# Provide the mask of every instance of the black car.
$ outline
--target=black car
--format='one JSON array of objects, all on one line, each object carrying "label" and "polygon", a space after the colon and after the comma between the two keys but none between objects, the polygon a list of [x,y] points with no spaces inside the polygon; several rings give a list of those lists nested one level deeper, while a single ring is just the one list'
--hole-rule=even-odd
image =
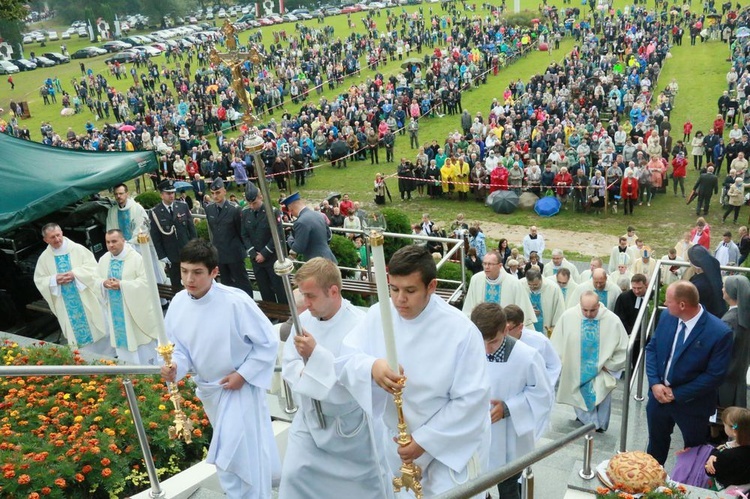
[{"label": "black car", "polygon": [[32,70],[37,68],[37,64],[29,60],[25,59],[12,59],[10,62],[17,66],[21,71],[27,71]]},{"label": "black car", "polygon": [[104,60],[104,62],[108,64],[117,62],[122,63],[130,63],[136,60],[137,54],[133,52],[129,51],[124,51],[116,54]]},{"label": "black car", "polygon": [[59,64],[66,63],[70,63],[70,57],[56,52],[49,52],[47,53],[43,53],[42,56],[52,60]]},{"label": "black car", "polygon": [[95,52],[90,49],[92,48],[82,48],[72,54],[71,57],[73,59],[83,59],[97,56],[98,54]]}]

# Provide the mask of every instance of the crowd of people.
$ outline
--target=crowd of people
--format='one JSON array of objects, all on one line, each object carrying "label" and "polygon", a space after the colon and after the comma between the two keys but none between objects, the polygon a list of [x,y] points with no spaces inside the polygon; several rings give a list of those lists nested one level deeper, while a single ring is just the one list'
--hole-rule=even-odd
[{"label": "crowd of people", "polygon": [[[421,466],[423,493],[431,497],[530,452],[548,427],[554,401],[573,407],[577,421],[607,432],[617,377],[628,365],[627,345],[640,311],[648,306],[647,285],[656,273],[668,289],[654,338],[643,346],[649,389],[647,412],[648,452],[662,464],[667,460],[673,427],[677,424],[687,448],[708,444],[710,418],[718,409],[730,442],[705,457],[705,471],[723,486],[748,483],[750,432],[745,376],[750,362],[750,280],[720,270],[721,265],[742,264],[750,252],[747,226],[739,227],[738,244],[727,231],[714,249],[706,218],[722,164],[715,155],[732,107],[720,99],[717,120],[698,154],[711,159],[694,188],[700,219],[666,255],[675,265],[657,267],[655,254],[630,225],[606,262],[596,257],[583,272],[555,247],[547,261],[544,231],[532,226],[521,242],[502,239],[491,249],[479,223],[470,224],[460,213],[447,234],[426,215],[412,228],[415,235],[451,235],[469,247],[465,265],[473,271],[460,312],[438,297],[435,256],[445,245],[419,239],[394,253],[388,265],[397,364],[390,358],[379,304],[363,313],[342,296],[343,282],[330,246],[331,228],[363,229],[368,214],[346,192],[310,207],[297,193],[281,196],[281,209],[266,214],[263,195],[252,180],[252,157],[244,153],[245,130],[234,140],[222,134],[218,109],[240,112],[235,88],[222,73],[191,75],[188,65],[155,87],[159,74],[140,86],[137,69],[131,96],[118,94],[118,113],[132,113],[132,131],[114,128],[61,138],[46,124],[42,134],[50,145],[96,149],[151,149],[160,153],[160,170],[153,180],[162,200],[148,212],[130,199],[127,185],[116,185],[107,223],[107,254],[97,263],[87,249],[67,239],[55,223],[42,228],[47,248],[36,268],[35,281],[72,345],[139,363],[153,362],[153,327],[140,321],[141,312],[155,320],[161,312],[142,292],[149,260],[160,282],[170,281],[174,294],[165,318],[168,339],[175,344],[174,364],[161,370],[165,380],[176,381],[192,370],[215,434],[207,460],[217,466],[220,483],[229,497],[269,497],[273,479],[281,476],[280,498],[322,497],[339,494],[378,498],[393,497],[391,478],[403,464]],[[461,94],[499,68],[503,44],[508,54],[532,42],[532,32],[512,29],[491,16],[468,18],[452,11],[426,16],[388,13],[382,33],[378,13],[365,17],[368,36],[350,35],[332,50],[320,50],[334,37],[331,29],[308,29],[282,36],[263,52],[269,71],[246,66],[243,89],[252,88],[254,109],[267,123],[262,127],[264,172],[283,192],[303,183],[311,163],[330,161],[343,168],[350,161],[380,162],[379,148],[393,161],[392,138],[408,133],[417,158],[400,160],[397,187],[405,203],[415,195],[481,199],[494,190],[509,189],[554,195],[582,210],[624,203],[626,215],[653,198],[669,177],[685,196],[679,172],[687,169],[687,140],[696,151],[691,127],[683,126],[683,140],[673,142],[669,120],[676,81],[657,97],[652,94],[675,30],[701,23],[701,15],[684,8],[662,17],[636,5],[626,16],[599,10],[569,28],[580,42],[569,55],[526,83],[519,79],[492,102],[486,117],[461,109]],[[256,305],[244,261],[249,257],[262,300],[283,303],[288,299],[272,263],[286,252],[307,260],[294,275],[302,329],[285,341],[281,372],[302,406],[291,427],[284,464],[279,463],[265,399],[277,357],[278,335]],[[317,90],[325,77],[336,82],[368,52],[375,60],[406,57],[424,45],[432,50],[421,63],[409,62],[404,73],[352,86],[338,98],[272,118],[276,90],[297,88],[297,96]],[[460,116],[462,130],[451,134],[445,143],[420,145],[417,133],[421,118],[431,113]],[[736,150],[726,183],[727,212],[737,219],[747,166],[743,150]],[[402,392],[411,441],[392,442],[398,430],[393,394]],[[198,201],[192,208],[176,199],[175,180],[191,180]],[[198,239],[192,212],[205,214],[212,242]],[[501,497],[518,497],[517,475],[497,485]],[[150,225],[151,245],[130,247],[144,221]],[[294,226],[279,248],[272,236],[286,217]],[[745,68],[726,96],[745,102],[738,89],[750,81]],[[374,184],[376,199],[390,198],[385,176],[379,173]],[[107,87],[102,75],[85,75],[83,88]],[[233,183],[241,188],[243,200],[232,199],[226,189]],[[569,27],[554,22],[547,43]],[[206,335],[206,314],[217,318]],[[747,143],[747,133],[729,139]]]}]

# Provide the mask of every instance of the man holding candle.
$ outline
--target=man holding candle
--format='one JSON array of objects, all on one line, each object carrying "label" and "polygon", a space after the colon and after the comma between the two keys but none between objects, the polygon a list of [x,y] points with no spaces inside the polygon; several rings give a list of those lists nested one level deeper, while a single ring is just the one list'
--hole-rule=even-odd
[{"label": "man holding candle", "polygon": [[[390,324],[383,322],[379,304],[371,307],[361,326],[356,328],[345,338],[341,357],[336,364],[339,379],[370,417],[383,420],[387,427],[386,454],[391,472],[395,475],[402,462],[421,466],[424,497],[430,497],[446,491],[486,470],[488,463],[490,420],[487,409],[489,405],[489,388],[484,351],[480,333],[466,316],[435,295],[437,269],[434,261],[425,247],[410,245],[396,251],[389,263],[389,277],[377,276],[377,282],[389,283],[391,299],[389,305],[393,318]],[[393,395],[405,380],[403,395],[403,411],[411,436],[411,442],[400,447],[391,439],[398,434],[396,408]],[[394,349],[400,357],[386,359],[386,351]],[[388,364],[399,364],[403,370],[402,375],[391,369]]]},{"label": "man holding candle", "polygon": [[196,394],[201,400],[213,428],[213,434],[206,461],[216,465],[218,478],[225,493],[229,498],[264,499],[271,497],[272,481],[280,476],[280,465],[265,392],[270,386],[278,351],[278,340],[269,321],[245,291],[213,282],[218,273],[218,253],[208,241],[197,239],[187,243],[180,253],[180,270],[185,289],[174,296],[165,319],[165,327],[169,340],[174,343],[173,364],[162,368],[162,377],[170,383],[182,379],[189,370],[195,373]]},{"label": "man holding candle", "polygon": [[[369,418],[346,389],[335,379],[334,362],[339,355],[343,339],[350,330],[362,321],[364,314],[341,296],[341,277],[336,265],[328,259],[317,257],[305,263],[297,272],[294,278],[307,310],[299,316],[304,334],[295,336],[285,343],[282,365],[282,375],[300,401],[300,410],[294,419],[289,434],[279,493],[280,499],[299,499],[331,497],[350,497],[360,499],[385,499],[393,495],[383,447],[385,429],[381,421]],[[312,401],[320,400],[327,428],[320,428]]]},{"label": "man holding candle", "polygon": [[157,317],[154,303],[150,299],[146,272],[141,255],[127,244],[122,231],[115,229],[107,230],[105,237],[108,252],[101,257],[98,266],[98,280],[104,305],[105,320],[108,327],[111,344],[115,349],[119,360],[138,365],[154,364],[156,359],[156,345]]}]

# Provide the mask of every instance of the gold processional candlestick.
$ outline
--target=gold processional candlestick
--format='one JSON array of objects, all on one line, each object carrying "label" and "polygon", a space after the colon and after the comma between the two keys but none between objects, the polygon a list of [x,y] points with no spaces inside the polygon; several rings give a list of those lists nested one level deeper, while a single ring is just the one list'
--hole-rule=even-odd
[{"label": "gold processional candlestick", "polygon": [[[372,257],[375,269],[376,285],[382,320],[386,355],[390,368],[395,372],[399,372],[394,331],[392,319],[384,252],[384,237],[381,229],[373,228],[370,232],[369,237],[372,250]],[[394,477],[392,481],[395,493],[403,489],[411,490],[417,499],[422,499],[423,493],[421,481],[422,475],[421,467],[414,463],[402,462],[400,469],[401,476]],[[406,379],[402,376],[399,382],[401,388],[393,393],[394,401],[397,411],[398,445],[402,447],[410,444],[412,440],[404,415],[402,394]]]},{"label": "gold processional candlestick", "polygon": [[[192,422],[185,414],[181,407],[183,399],[179,392],[177,382],[172,382],[167,384],[171,400],[175,409],[175,414],[174,425],[168,427],[168,432],[170,439],[182,439],[189,445],[192,441],[192,436],[193,426]],[[164,360],[166,367],[172,367],[172,356],[174,349],[174,344],[169,343],[160,345],[157,348],[158,353]]]},{"label": "gold processional candlestick", "polygon": [[[172,356],[174,349],[174,344],[168,342],[165,332],[163,319],[158,291],[151,252],[149,233],[143,227],[137,237],[144,263],[152,302],[155,308],[157,319],[157,328],[158,344],[157,351],[164,361],[166,367],[172,367]],[[192,439],[193,424],[185,414],[181,407],[183,399],[179,392],[177,383],[167,381],[167,386],[170,397],[175,409],[174,425],[169,427],[168,432],[170,439],[180,438],[190,445]]]}]

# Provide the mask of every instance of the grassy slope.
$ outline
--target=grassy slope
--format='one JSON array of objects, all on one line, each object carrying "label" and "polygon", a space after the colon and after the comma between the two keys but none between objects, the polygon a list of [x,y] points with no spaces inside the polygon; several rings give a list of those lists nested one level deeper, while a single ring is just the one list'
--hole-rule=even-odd
[{"label": "grassy slope", "polygon": [[[672,48],[673,57],[666,64],[659,88],[663,88],[672,78],[676,78],[681,87],[672,116],[673,136],[681,138],[682,124],[689,115],[697,129],[707,130],[715,114],[715,101],[724,87],[724,76],[728,68],[726,46],[714,41],[691,48],[686,35],[684,46]],[[406,203],[396,202],[413,220],[417,220],[422,212],[429,210],[437,220],[452,220],[456,212],[463,211],[469,220],[489,220],[524,225],[535,223],[541,227],[616,234],[622,233],[625,220],[613,215],[597,217],[566,212],[556,217],[542,220],[532,213],[519,211],[511,215],[496,215],[478,203],[423,199],[418,198]],[[59,106],[43,106],[37,89],[47,75],[59,75],[64,87],[70,89],[70,80],[80,74],[77,60],[70,64],[44,71],[39,70],[14,76],[16,90],[12,93],[4,86],[0,96],[0,107],[6,108],[10,98],[29,100],[33,117],[22,124],[30,128],[33,138],[39,140],[38,125],[43,121],[51,121],[58,132],[64,132],[69,125],[80,132],[87,119],[93,119],[87,112],[73,117],[59,117]],[[656,249],[663,250],[675,243],[681,232],[693,223],[695,217],[681,199],[669,195],[657,197],[651,208],[642,207],[636,210],[636,218],[626,220],[637,225],[639,233]],[[319,167],[303,192],[309,199],[316,199],[332,190],[349,192],[353,198],[369,204],[372,198],[371,182],[376,172],[393,173],[397,165],[383,163],[385,155],[381,150],[381,165],[372,167],[368,162],[350,162],[347,169],[335,170],[327,166]],[[492,98],[500,95],[509,81],[519,78],[526,79],[544,69],[551,59],[547,53],[536,52],[489,79],[489,83],[464,95],[463,106],[471,112],[482,111],[485,115]],[[460,127],[459,117],[447,117],[423,120],[420,130],[421,143],[435,139],[442,143],[446,134]],[[406,136],[398,136],[394,158],[413,157]],[[326,19],[339,35],[347,32],[345,16]],[[84,61],[87,66],[99,71],[104,69],[104,56]],[[66,43],[70,52],[90,44],[87,40],[72,39]],[[566,40],[552,58],[559,60],[573,45],[572,40]],[[719,211],[714,207],[709,221],[717,233],[720,224]],[[57,44],[51,44],[44,50],[35,44],[26,46],[26,51],[57,50]],[[398,61],[380,69],[387,74],[399,71]],[[283,29],[277,26],[263,29],[266,44],[272,39],[271,31]],[[373,71],[365,71],[363,76],[347,80],[344,87],[371,75]],[[110,80],[120,91],[127,88],[127,81]],[[390,184],[392,193],[398,196],[395,179]],[[359,14],[354,16],[358,30],[362,31]],[[690,186],[696,176],[690,172],[686,184]],[[615,0],[615,7],[624,7],[625,1]],[[385,17],[377,18],[379,28],[383,26]],[[561,0],[550,0],[550,4],[562,5]],[[165,63],[162,57],[155,59],[159,65]],[[282,27],[292,31],[294,26],[287,24]],[[743,5],[750,4],[750,0],[742,0]],[[581,254],[587,254],[586,248],[581,248]],[[425,14],[430,4],[424,4]],[[325,92],[329,98],[335,92]],[[307,21],[312,25],[317,25],[316,21]],[[406,7],[411,12],[417,7]],[[440,7],[433,6],[436,13]]]}]

